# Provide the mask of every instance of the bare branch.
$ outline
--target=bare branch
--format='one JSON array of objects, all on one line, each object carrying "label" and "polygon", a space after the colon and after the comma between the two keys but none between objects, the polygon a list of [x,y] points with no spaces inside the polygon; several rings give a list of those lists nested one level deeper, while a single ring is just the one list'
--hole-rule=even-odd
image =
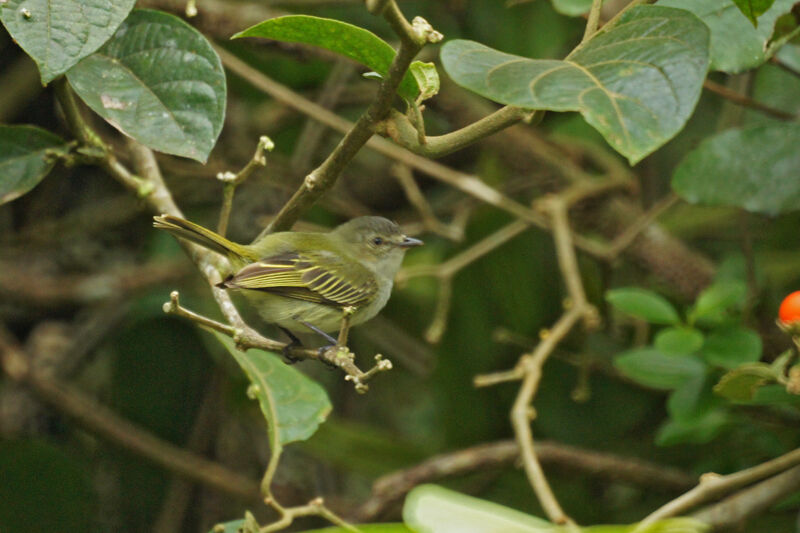
[{"label": "bare branch", "polygon": [[[434,456],[411,468],[387,474],[374,482],[371,497],[361,505],[355,513],[358,521],[373,521],[382,517],[388,508],[397,503],[414,487],[423,483],[434,482],[448,477],[464,475],[473,472],[484,471],[488,468],[502,468],[516,463],[520,457],[520,447],[514,439],[487,443],[460,450]],[[636,459],[583,449],[549,441],[537,442],[537,453],[542,463],[587,473],[594,476],[627,482],[662,491],[675,491],[684,490],[693,484],[693,477],[683,472]]]}]

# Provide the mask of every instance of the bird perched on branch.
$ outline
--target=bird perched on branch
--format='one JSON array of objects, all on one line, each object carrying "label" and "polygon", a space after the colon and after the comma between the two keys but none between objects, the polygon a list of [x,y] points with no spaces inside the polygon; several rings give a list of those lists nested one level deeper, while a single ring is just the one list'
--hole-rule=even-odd
[{"label": "bird perched on branch", "polygon": [[339,330],[345,311],[351,312],[349,325],[358,325],[375,316],[388,301],[396,274],[408,249],[423,244],[420,240],[404,235],[397,224],[382,217],[368,216],[355,218],[326,233],[316,232],[280,232],[269,234],[248,245],[237,244],[208,229],[175,216],[162,215],[154,217],[154,227],[165,230],[177,237],[188,240],[227,257],[234,271],[217,286],[241,291],[265,321],[278,325],[297,343],[294,332],[308,328],[323,334]]}]

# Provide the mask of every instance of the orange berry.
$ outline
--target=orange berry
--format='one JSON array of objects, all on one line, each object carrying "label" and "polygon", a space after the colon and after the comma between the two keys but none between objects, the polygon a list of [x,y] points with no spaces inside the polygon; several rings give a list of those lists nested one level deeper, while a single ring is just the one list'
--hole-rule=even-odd
[{"label": "orange berry", "polygon": [[800,321],[800,291],[795,291],[784,298],[779,308],[778,314],[780,321],[786,324],[794,323]]}]

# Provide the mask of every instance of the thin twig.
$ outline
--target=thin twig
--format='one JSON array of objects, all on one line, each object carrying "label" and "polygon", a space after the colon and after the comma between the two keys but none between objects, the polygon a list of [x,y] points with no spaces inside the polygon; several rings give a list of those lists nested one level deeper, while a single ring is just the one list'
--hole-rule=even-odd
[{"label": "thin twig", "polygon": [[782,120],[796,121],[799,117],[795,114],[784,111],[764,104],[730,89],[722,85],[707,79],[702,86],[707,90],[716,94],[734,103],[744,107],[757,110],[772,117]]},{"label": "thin twig", "polygon": [[392,174],[397,180],[403,189],[408,200],[417,211],[425,228],[430,231],[444,237],[455,241],[459,241],[463,239],[464,235],[463,229],[457,226],[445,224],[436,217],[431,206],[428,202],[414,179],[412,172],[407,166],[400,164],[396,164],[392,166]]},{"label": "thin twig", "polygon": [[265,151],[272,151],[274,148],[274,144],[268,136],[261,136],[259,140],[253,156],[243,168],[237,173],[225,172],[217,174],[217,179],[223,182],[223,199],[220,214],[217,233],[222,236],[226,235],[232,206],[233,198],[236,188],[253,174],[257,168],[266,166],[266,160]]},{"label": "thin twig", "polygon": [[398,283],[404,283],[410,278],[425,276],[433,276],[439,279],[439,290],[437,298],[437,304],[433,319],[426,331],[425,337],[428,342],[435,343],[439,342],[444,334],[449,313],[452,295],[452,281],[455,275],[461,270],[507,242],[526,230],[530,227],[527,223],[517,220],[484,238],[445,262],[434,265],[424,265],[408,268],[400,271],[397,276]]},{"label": "thin twig", "polygon": [[523,355],[520,359],[519,365],[524,371],[523,381],[511,411],[511,421],[520,449],[523,465],[529,480],[545,512],[554,523],[567,525],[571,530],[577,529],[574,522],[566,515],[555,497],[544,475],[536,453],[530,422],[535,415],[532,402],[538,388],[543,366],[553,351],[579,320],[583,320],[586,329],[597,326],[597,312],[587,301],[581,280],[571,236],[567,212],[568,204],[563,198],[555,195],[544,199],[540,203],[541,207],[550,214],[553,226],[553,232],[558,261],[570,298],[568,309],[548,332],[530,355]]},{"label": "thin twig", "polygon": [[673,192],[658,201],[647,211],[625,228],[623,232],[613,239],[606,249],[606,260],[612,262],[633,243],[640,234],[644,231],[661,215],[677,203],[679,199]]}]

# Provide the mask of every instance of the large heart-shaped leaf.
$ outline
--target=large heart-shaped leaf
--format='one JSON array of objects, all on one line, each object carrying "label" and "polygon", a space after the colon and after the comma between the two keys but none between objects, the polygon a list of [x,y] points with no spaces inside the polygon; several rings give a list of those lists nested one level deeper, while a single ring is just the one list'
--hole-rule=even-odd
[{"label": "large heart-shaped leaf", "polygon": [[564,60],[536,60],[499,52],[476,42],[461,40],[450,41],[442,48],[442,61],[448,73],[458,84],[495,101],[524,108],[560,111],[579,111],[590,124],[603,134],[607,141],[634,164],[672,138],[685,125],[697,102],[708,67],[708,29],[695,15],[683,10],[652,6],[639,6],[628,11],[615,23],[604,28],[576,49]]},{"label": "large heart-shaped leaf", "polygon": [[705,140],[679,164],[673,175],[672,188],[687,201],[711,205],[738,206],[750,211],[772,215],[798,209],[800,205],[800,182],[797,175],[800,164],[800,123],[776,123],[745,129],[732,129]]},{"label": "large heart-shaped leaf", "polygon": [[48,131],[32,126],[0,126],[0,204],[8,202],[28,192],[34,187],[47,175],[54,165],[56,153],[65,153],[67,148],[64,140]]},{"label": "large heart-shaped leaf", "polygon": [[[385,75],[396,54],[395,50],[390,45],[368,30],[356,26],[332,19],[303,15],[288,15],[267,20],[236,34],[231,38],[258,37],[287,42],[299,42],[323,48],[349,58],[368,67],[381,75]],[[420,92],[418,85],[411,73],[407,72],[398,88],[398,93],[406,99],[415,100]]]},{"label": "large heart-shaped leaf", "polygon": [[710,68],[730,73],[736,73],[758,66],[765,61],[766,45],[772,35],[777,18],[791,10],[796,0],[775,0],[771,7],[758,18],[756,27],[744,17],[732,0],[659,0],[658,6],[674,7],[690,11],[696,15],[710,28],[711,36],[710,55],[711,59]]},{"label": "large heart-shaped leaf", "polygon": [[224,345],[246,374],[251,383],[248,394],[258,401],[263,414],[267,421],[272,453],[287,443],[308,439],[325,420],[332,409],[326,392],[320,385],[292,367],[282,362],[279,356],[261,350],[253,349],[243,352],[237,349],[233,341],[227,336],[214,332],[215,337]]},{"label": "large heart-shaped leaf", "polygon": [[128,17],[115,34],[100,50],[83,60],[67,72],[68,80],[79,96],[95,111],[124,133],[153,149],[205,162],[219,135],[224,118],[226,97],[225,75],[218,56],[204,36],[177,17],[158,11],[136,10]]},{"label": "large heart-shaped leaf", "polygon": [[8,31],[17,42],[37,63],[43,83],[47,83],[65,72],[83,58],[92,53],[111,37],[134,6],[136,0],[8,0],[0,3],[0,18]]}]

